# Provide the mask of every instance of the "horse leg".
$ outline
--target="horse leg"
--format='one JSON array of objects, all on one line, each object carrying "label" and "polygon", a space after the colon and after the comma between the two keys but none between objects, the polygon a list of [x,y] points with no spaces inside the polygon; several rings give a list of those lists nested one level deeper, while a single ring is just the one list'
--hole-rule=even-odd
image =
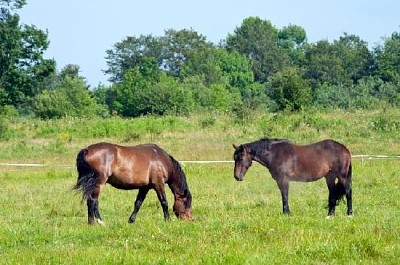
[{"label": "horse leg", "polygon": [[93,196],[89,196],[89,198],[87,200],[88,216],[88,222],[89,224],[93,224],[94,223],[95,215],[95,208],[96,200],[91,197]]},{"label": "horse leg", "polygon": [[104,224],[100,215],[99,210],[99,203],[98,198],[95,202],[95,211],[94,213],[95,217],[100,224]]},{"label": "horse leg", "polygon": [[88,212],[88,222],[89,224],[93,224],[96,219],[99,224],[104,224],[100,215],[99,211],[99,207],[98,198],[101,190],[104,185],[103,184],[99,184],[95,186],[92,193],[87,200]]},{"label": "horse leg", "polygon": [[170,219],[169,213],[168,210],[168,204],[165,192],[164,185],[157,185],[155,188],[155,190],[157,194],[159,200],[162,208],[163,210],[164,216],[164,220],[166,221]]},{"label": "horse leg", "polygon": [[289,205],[288,202],[288,198],[289,182],[286,180],[280,180],[278,181],[277,182],[278,186],[281,192],[282,199],[283,213],[289,215],[290,213]]},{"label": "horse leg", "polygon": [[326,179],[327,186],[329,191],[328,202],[328,208],[329,206],[328,213],[328,217],[333,216],[335,213],[335,209],[337,201],[336,187],[335,182],[335,177],[333,176],[327,176]]},{"label": "horse leg", "polygon": [[147,194],[149,190],[149,188],[147,187],[142,187],[144,188],[140,188],[138,193],[137,196],[136,201],[135,199],[134,209],[131,215],[128,220],[129,223],[133,223],[135,221],[136,217],[137,214]]},{"label": "horse leg", "polygon": [[339,178],[339,180],[342,184],[344,186],[346,199],[347,205],[347,215],[351,216],[353,212],[352,207],[352,189],[351,184],[349,180],[344,178]]}]

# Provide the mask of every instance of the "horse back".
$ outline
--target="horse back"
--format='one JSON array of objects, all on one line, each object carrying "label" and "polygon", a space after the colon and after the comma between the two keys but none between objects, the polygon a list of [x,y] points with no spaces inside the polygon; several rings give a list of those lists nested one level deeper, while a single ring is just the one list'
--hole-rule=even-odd
[{"label": "horse back", "polygon": [[117,188],[124,189],[133,189],[152,184],[165,183],[169,174],[168,167],[171,163],[170,158],[163,149],[153,144],[146,144],[134,146],[124,146],[102,142],[89,146],[85,159],[99,174],[102,179],[106,182]]},{"label": "horse back", "polygon": [[339,173],[348,169],[351,162],[351,158],[349,150],[343,145],[331,139],[327,139],[319,142],[307,145],[297,145],[290,142],[282,142],[276,145],[270,150],[273,151],[273,160],[271,164],[272,169],[275,173],[275,175],[287,175],[291,180],[306,181],[313,181],[325,176],[330,172]]},{"label": "horse back", "polygon": [[331,139],[327,139],[313,144],[303,146],[300,153],[303,160],[312,161],[308,164],[313,164],[316,168],[319,163],[322,171],[330,171],[335,173],[339,173],[347,170],[351,162],[351,155],[349,150],[342,144],[338,142]]}]

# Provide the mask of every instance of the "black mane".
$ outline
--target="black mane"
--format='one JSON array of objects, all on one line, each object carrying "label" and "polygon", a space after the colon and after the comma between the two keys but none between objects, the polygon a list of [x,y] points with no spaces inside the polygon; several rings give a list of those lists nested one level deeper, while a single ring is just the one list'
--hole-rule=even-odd
[{"label": "black mane", "polygon": [[186,201],[186,207],[190,207],[191,205],[192,197],[186,180],[186,176],[181,166],[177,160],[173,157],[170,155],[169,155],[174,165],[175,170],[175,174],[179,175],[178,176],[179,183],[177,186],[175,183],[174,187],[178,188],[180,194],[186,196],[187,200]]},{"label": "black mane", "polygon": [[291,143],[291,141],[287,139],[272,138],[268,138],[267,137],[263,138],[260,138],[262,139],[256,141],[244,144],[242,145],[247,147],[251,150],[251,154],[254,155],[258,154],[263,151],[265,150],[269,150],[271,145],[276,143],[285,142]]}]

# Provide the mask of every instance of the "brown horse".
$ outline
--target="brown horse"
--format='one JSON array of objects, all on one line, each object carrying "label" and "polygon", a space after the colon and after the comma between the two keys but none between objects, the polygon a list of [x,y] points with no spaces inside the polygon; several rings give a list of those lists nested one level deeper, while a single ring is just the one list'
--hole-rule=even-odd
[{"label": "brown horse", "polygon": [[173,210],[176,216],[180,219],[191,220],[192,216],[191,207],[192,197],[187,184],[185,175],[179,163],[171,156],[158,146],[154,144],[146,144],[128,147],[109,143],[102,142],[91,145],[81,150],[77,156],[77,163],[78,178],[77,183],[74,188],[83,191],[83,199],[87,199],[88,215],[88,221],[91,225],[96,219],[99,223],[103,223],[99,211],[98,198],[102,188],[107,183],[118,189],[130,190],[135,189],[139,190],[134,205],[134,209],[128,221],[130,223],[134,222],[137,214],[149,190],[153,188],[156,192],[163,211],[165,220],[169,219],[168,205],[165,190],[165,184],[166,182],[174,195],[174,203]]},{"label": "brown horse", "polygon": [[308,145],[296,145],[287,140],[265,138],[258,141],[243,144],[239,146],[233,145],[235,150],[234,155],[235,164],[234,171],[235,180],[242,181],[253,160],[268,168],[270,173],[277,183],[282,196],[283,213],[290,214],[288,198],[289,181],[295,181],[310,182],[325,177],[329,191],[328,206],[328,217],[334,216],[336,203],[342,196],[346,195],[347,205],[347,214],[352,216],[352,173],[351,156],[349,150],[343,145],[333,140],[326,140]]}]

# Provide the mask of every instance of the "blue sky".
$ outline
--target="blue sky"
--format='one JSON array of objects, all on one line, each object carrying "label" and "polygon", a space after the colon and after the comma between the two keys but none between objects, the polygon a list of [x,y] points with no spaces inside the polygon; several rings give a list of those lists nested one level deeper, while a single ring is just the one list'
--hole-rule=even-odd
[{"label": "blue sky", "polygon": [[107,68],[105,58],[107,49],[111,49],[115,43],[119,42],[128,36],[138,36],[151,34],[155,36],[163,36],[164,30],[172,28],[178,30],[190,28],[205,36],[207,40],[217,43],[231,33],[249,16],[257,16],[264,20],[268,20],[279,29],[290,24],[303,27],[306,31],[309,42],[314,42],[324,39],[332,41],[346,33],[358,35],[372,47],[381,42],[381,37],[388,37],[394,32],[400,32],[400,0],[383,0],[379,1],[365,0],[337,0],[333,1],[313,0],[296,1],[282,0],[277,1],[261,0],[215,0],[187,1],[181,0],[160,1],[148,0],[144,1],[128,0],[124,1],[120,0],[107,1],[103,0],[27,0],[27,4],[23,9],[18,11],[24,24],[32,24],[43,30],[48,30],[50,45],[45,57],[55,59],[59,70],[68,64],[76,64],[80,66],[81,75],[85,77],[90,85],[97,86],[100,82],[107,85],[107,77],[101,71]]}]

